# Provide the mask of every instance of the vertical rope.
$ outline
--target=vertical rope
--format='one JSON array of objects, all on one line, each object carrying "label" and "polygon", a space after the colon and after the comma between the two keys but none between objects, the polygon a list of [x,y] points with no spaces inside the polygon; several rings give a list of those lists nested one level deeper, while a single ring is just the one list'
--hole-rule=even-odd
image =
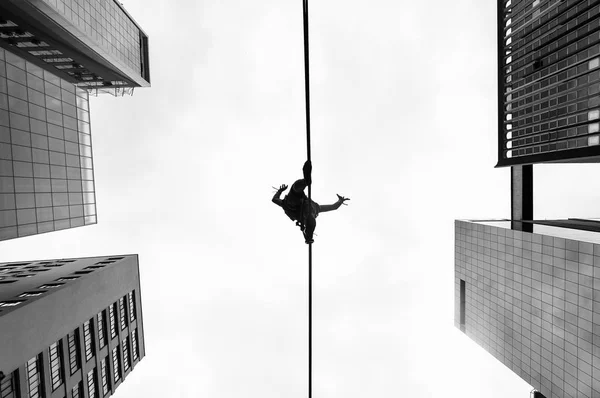
[{"label": "vertical rope", "polygon": [[[308,33],[309,29],[308,24],[308,0],[303,0],[303,17],[304,39],[304,56],[305,78],[306,117],[307,155],[307,161],[311,161],[310,126],[310,97],[309,74],[309,40]],[[312,242],[309,245],[308,272],[308,397],[312,398]],[[312,211],[311,190],[311,184],[308,184],[308,195],[309,211]]]}]

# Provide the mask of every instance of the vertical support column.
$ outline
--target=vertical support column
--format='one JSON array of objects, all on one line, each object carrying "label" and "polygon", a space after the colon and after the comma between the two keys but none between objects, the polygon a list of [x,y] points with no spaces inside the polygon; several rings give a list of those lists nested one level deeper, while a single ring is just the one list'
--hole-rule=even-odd
[{"label": "vertical support column", "polygon": [[533,165],[525,165],[521,166],[511,166],[511,211],[512,229],[528,232],[532,232],[533,225],[529,223],[521,223],[515,221],[528,220],[533,220]]},{"label": "vertical support column", "polygon": [[27,368],[27,363],[24,365],[20,366],[17,373],[19,376],[15,382],[15,386],[18,391],[18,397],[28,397],[29,395],[28,375]]}]

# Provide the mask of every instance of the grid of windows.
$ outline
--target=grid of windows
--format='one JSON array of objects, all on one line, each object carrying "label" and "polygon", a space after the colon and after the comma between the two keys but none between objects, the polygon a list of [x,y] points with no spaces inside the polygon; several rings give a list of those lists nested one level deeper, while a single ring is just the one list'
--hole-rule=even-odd
[{"label": "grid of windows", "polygon": [[59,341],[52,344],[49,349],[50,367],[52,389],[53,391],[57,389],[63,382],[63,376],[62,371],[63,364],[62,353],[62,349],[61,342]]},{"label": "grid of windows", "polygon": [[592,1],[564,2],[551,0],[543,2],[509,1],[504,3],[504,53],[499,67],[504,80],[504,93],[500,94],[504,109],[504,128],[501,132],[503,145],[500,165],[525,163],[535,155],[553,152],[553,159],[567,159],[577,156],[577,152],[558,152],[567,150],[587,148],[600,145],[600,42],[600,8]]},{"label": "grid of windows", "polygon": [[101,369],[102,389],[102,393],[104,397],[108,392],[110,388],[110,373],[109,362],[108,364],[109,357],[107,356],[101,360]]},{"label": "grid of windows", "polygon": [[142,64],[141,33],[139,29],[114,0],[71,0],[67,2],[60,0],[43,0],[53,6],[60,13],[92,38],[105,49],[125,63],[135,71],[141,73]]},{"label": "grid of windows", "polygon": [[134,322],[136,318],[136,313],[135,300],[134,291],[128,293],[129,307],[130,322]]},{"label": "grid of windows", "polygon": [[126,298],[122,297],[119,300],[120,319],[121,329],[122,330],[126,328],[127,324],[127,317],[125,309],[125,299]]},{"label": "grid of windows", "polygon": [[116,325],[117,321],[116,317],[118,317],[117,311],[116,308],[116,303],[114,303],[109,306],[109,319],[110,327],[111,339],[116,337],[117,336],[117,332]]},{"label": "grid of windows", "polygon": [[29,398],[39,398],[43,397],[43,389],[41,373],[41,355],[37,355],[28,361],[26,366],[27,376],[27,383],[29,394]]},{"label": "grid of windows", "polygon": [[87,377],[88,394],[89,398],[98,398],[97,389],[96,368],[95,368],[88,372]]},{"label": "grid of windows", "polygon": [[78,331],[77,329],[67,335],[68,345],[69,356],[70,372],[72,376],[80,367],[79,339],[78,335]]},{"label": "grid of windows", "polygon": [[84,336],[85,356],[87,362],[92,358],[94,354],[93,349],[93,327],[92,320],[89,320],[84,323],[83,331],[84,329]]},{"label": "grid of windows", "polygon": [[133,331],[132,336],[132,352],[133,360],[135,361],[137,360],[139,355],[138,338],[138,332],[137,328]]},{"label": "grid of windows", "polygon": [[126,337],[122,344],[123,357],[124,371],[127,372],[131,366],[129,352],[129,337]]},{"label": "grid of windows", "polygon": [[0,398],[17,398],[15,378],[14,374],[8,374],[0,383]]},{"label": "grid of windows", "polygon": [[103,348],[106,344],[106,332],[107,334],[106,325],[106,310],[103,310],[97,314],[98,327],[99,339],[99,349]]},{"label": "grid of windows", "polygon": [[114,372],[114,382],[117,383],[121,378],[120,354],[119,347],[117,346],[113,348],[112,352],[112,356]]},{"label": "grid of windows", "polygon": [[455,326],[460,328],[460,280],[465,281],[465,333],[528,383],[548,397],[600,397],[600,371],[595,365],[595,353],[600,347],[594,333],[599,328],[600,300],[596,287],[600,281],[600,245],[592,243],[468,222],[457,221],[455,231]]},{"label": "grid of windows", "polygon": [[83,392],[82,383],[80,380],[72,389],[71,393],[71,397],[74,398],[80,398],[84,396]]},{"label": "grid of windows", "polygon": [[96,216],[88,99],[86,92],[7,51],[0,49],[0,240],[96,223]]}]

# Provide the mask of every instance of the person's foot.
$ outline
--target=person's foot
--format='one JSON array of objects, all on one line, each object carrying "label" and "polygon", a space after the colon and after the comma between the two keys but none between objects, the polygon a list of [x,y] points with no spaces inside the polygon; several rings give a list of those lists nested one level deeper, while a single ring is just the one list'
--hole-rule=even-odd
[{"label": "person's foot", "polygon": [[306,161],[303,167],[303,173],[304,179],[308,185],[311,185],[312,181],[311,177],[312,169],[312,165],[310,161]]}]

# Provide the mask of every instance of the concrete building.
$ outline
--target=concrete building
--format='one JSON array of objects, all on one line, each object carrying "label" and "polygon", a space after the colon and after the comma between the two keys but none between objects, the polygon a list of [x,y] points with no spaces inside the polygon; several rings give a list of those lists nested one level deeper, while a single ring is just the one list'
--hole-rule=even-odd
[{"label": "concrete building", "polygon": [[456,220],[455,228],[455,326],[461,330],[537,390],[533,395],[540,398],[600,397],[600,250],[600,221],[591,219],[535,220],[533,209],[533,163],[600,162],[600,4],[596,1],[497,0],[498,96],[498,167],[511,166],[511,216],[509,220],[481,221]]},{"label": "concrete building", "polygon": [[126,255],[0,264],[0,373],[0,394],[1,398],[40,397],[102,397],[111,396],[145,355],[144,334],[138,260],[136,255]]},{"label": "concrete building", "polygon": [[0,2],[0,240],[9,239],[97,223],[89,101],[89,93],[109,92],[115,95],[130,92],[136,87],[150,86],[148,51],[148,38],[119,2],[111,0],[6,0]]},{"label": "concrete building", "polygon": [[600,9],[595,1],[498,0],[498,101],[499,105],[498,152],[498,166],[508,166],[548,162],[598,162],[600,157],[600,36],[598,29],[600,18]]},{"label": "concrete building", "polygon": [[[561,398],[600,397],[600,233],[573,228],[573,223],[565,222],[570,228],[562,227],[564,221],[550,221],[553,225],[531,224],[532,233],[511,229],[515,221],[465,221],[457,220],[455,224],[455,326],[463,332],[546,397]],[[600,220],[580,220],[582,224],[594,225],[600,231]]]}]

